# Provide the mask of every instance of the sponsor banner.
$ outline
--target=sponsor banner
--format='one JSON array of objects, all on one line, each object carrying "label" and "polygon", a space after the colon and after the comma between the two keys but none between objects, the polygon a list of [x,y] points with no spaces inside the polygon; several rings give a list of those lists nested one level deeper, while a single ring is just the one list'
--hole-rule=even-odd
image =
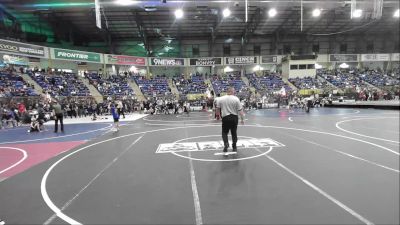
[{"label": "sponsor banner", "polygon": [[208,58],[192,58],[191,57],[189,66],[209,66],[218,65],[222,65],[222,58],[210,58],[206,57]]},{"label": "sponsor banner", "polygon": [[357,62],[358,60],[358,55],[356,54],[331,54],[333,55],[329,55],[329,61],[332,62]]},{"label": "sponsor banner", "polygon": [[146,64],[146,58],[144,57],[127,56],[121,55],[114,55],[106,54],[105,56],[105,60],[106,64],[126,65],[130,65],[145,66]]},{"label": "sponsor banner", "polygon": [[184,66],[185,64],[185,59],[181,58],[150,58],[150,65],[153,66]]},{"label": "sponsor banner", "polygon": [[11,53],[17,55],[29,56],[30,57],[48,58],[48,48],[40,46],[27,44],[16,42],[11,41],[3,40],[0,39],[0,52],[9,53]]},{"label": "sponsor banner", "polygon": [[102,54],[98,53],[69,50],[52,48],[51,51],[51,58],[54,59],[66,60],[77,61],[91,62],[98,63],[102,63],[103,59]]},{"label": "sponsor banner", "polygon": [[361,61],[390,61],[390,54],[361,54]]},{"label": "sponsor banner", "polygon": [[264,64],[276,64],[278,61],[278,56],[276,55],[271,55],[267,56],[261,56],[261,63]]},{"label": "sponsor banner", "polygon": [[5,64],[20,65],[28,65],[29,63],[29,59],[26,57],[10,55],[4,55],[3,54],[2,59]]},{"label": "sponsor banner", "polygon": [[225,57],[225,65],[246,65],[257,64],[258,62],[258,57],[256,56],[241,56],[237,57]]},{"label": "sponsor banner", "polygon": [[400,60],[400,53],[392,53],[391,57],[391,61],[395,61],[399,62]]}]

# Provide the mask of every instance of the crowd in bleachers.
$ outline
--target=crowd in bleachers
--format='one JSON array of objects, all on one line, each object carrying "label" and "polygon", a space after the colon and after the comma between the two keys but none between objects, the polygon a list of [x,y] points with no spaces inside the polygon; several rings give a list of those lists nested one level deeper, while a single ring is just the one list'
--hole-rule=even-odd
[{"label": "crowd in bleachers", "polygon": [[27,71],[28,75],[41,86],[44,92],[49,94],[52,96],[90,96],[90,91],[83,82],[79,79],[77,74],[72,73],[60,72],[51,72],[45,73],[42,71]]},{"label": "crowd in bleachers", "polygon": [[[177,99],[172,94],[168,83],[168,79],[165,75],[148,78],[134,74],[103,76],[96,73],[85,74],[86,79],[104,96],[105,103],[97,103],[90,95],[89,89],[84,83],[84,78],[79,78],[77,74],[62,72],[54,72],[54,70],[21,70],[20,72],[27,74],[43,88],[44,93],[35,93],[33,84],[27,83],[14,68],[2,68],[0,72],[0,99],[27,97],[42,99],[42,97],[48,100],[35,102],[25,103],[27,111],[35,111],[46,112],[50,110],[47,101],[52,98],[58,98],[65,111],[67,117],[82,117],[95,114],[101,115],[109,112],[109,104],[116,99],[121,99],[125,112],[131,112],[140,108],[140,103],[134,98],[135,94],[129,84],[131,78],[137,84],[147,100],[146,104],[158,105],[165,108],[171,103],[180,108],[187,104],[194,106],[203,106],[208,99],[204,98],[187,100],[187,94],[204,94],[214,90],[216,95],[226,92],[227,88],[233,86],[236,90],[236,95],[244,101],[249,101],[251,94],[250,88],[246,85],[239,73],[230,73],[223,75],[210,75],[212,87],[208,87],[202,74],[194,74],[187,79],[182,76],[175,76],[172,80],[179,92],[181,98]],[[399,86],[400,82],[400,68],[386,73],[370,70],[363,71],[353,70],[318,70],[316,78],[309,77],[288,79],[292,84],[300,89],[319,89],[328,90],[330,86],[328,82],[340,89],[352,92],[356,96],[355,100],[385,100],[398,99],[400,94]],[[278,73],[269,73],[261,76],[254,74],[246,74],[250,84],[256,90],[257,98],[264,97],[276,100],[276,94],[284,88],[288,97],[294,94],[289,85],[284,82]],[[19,110],[20,103],[4,104],[0,103],[0,116],[2,120],[1,126],[16,126],[24,115]],[[40,96],[37,94],[45,94]]]},{"label": "crowd in bleachers", "polygon": [[177,89],[181,95],[194,94],[204,94],[207,90],[207,86],[204,79],[202,74],[197,73],[193,75],[188,79],[185,79],[184,76],[175,76],[172,80]]},{"label": "crowd in bleachers", "polygon": [[147,78],[143,76],[134,75],[132,78],[136,82],[140,89],[143,94],[144,95],[148,97],[153,96],[162,96],[169,95],[171,94],[171,90],[169,87],[168,83],[168,79],[164,76],[159,76],[152,78]]},{"label": "crowd in bleachers", "polygon": [[219,75],[215,74],[211,76],[211,82],[216,95],[223,93],[225,93],[229,87],[234,87],[236,91],[236,95],[240,97],[248,96],[250,92],[249,88],[244,82],[241,78],[241,77],[240,73],[230,73],[223,75]]},{"label": "crowd in bleachers", "polygon": [[85,77],[89,79],[89,83],[95,87],[96,87],[99,92],[104,96],[134,96],[135,94],[132,88],[129,86],[128,81],[128,77],[124,75],[125,76],[117,75],[112,75],[108,77],[104,77],[103,78],[101,74],[93,73],[88,73],[90,74],[85,74]]},{"label": "crowd in bleachers", "polygon": [[281,90],[283,86],[287,92],[288,91],[292,89],[288,86],[290,85],[285,84],[281,77],[279,75],[275,73],[267,74],[263,76],[257,76],[257,75],[253,73],[251,74],[245,74],[248,79],[251,85],[252,86],[259,92],[275,92]]},{"label": "crowd in bleachers", "polygon": [[358,74],[357,75],[364,81],[377,87],[399,85],[400,81],[398,77],[392,76],[387,73],[385,73],[374,71],[366,71]]},{"label": "crowd in bleachers", "polygon": [[364,87],[367,85],[363,79],[362,80],[360,76],[357,76],[349,71],[350,72],[345,72],[338,70],[337,71],[333,70],[322,70],[317,72],[317,75],[321,77],[335,86],[342,89],[354,89],[358,87]]},{"label": "crowd in bleachers", "polygon": [[290,78],[287,80],[299,89],[323,89],[327,87],[327,82],[324,80],[316,78],[310,77],[305,77],[301,78]]},{"label": "crowd in bleachers", "polygon": [[33,84],[29,84],[23,80],[23,78],[19,75],[14,70],[10,68],[5,68],[7,69],[1,69],[0,72],[0,97],[26,96],[35,96],[38,94],[34,91],[34,87]]}]

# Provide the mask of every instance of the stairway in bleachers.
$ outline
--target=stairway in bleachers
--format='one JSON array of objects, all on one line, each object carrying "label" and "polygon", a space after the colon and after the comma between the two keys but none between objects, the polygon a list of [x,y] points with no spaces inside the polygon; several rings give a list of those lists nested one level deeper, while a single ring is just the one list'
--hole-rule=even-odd
[{"label": "stairway in bleachers", "polygon": [[366,81],[364,81],[366,85],[367,85],[371,88],[378,90],[379,92],[383,92],[381,91],[383,90],[374,85]]},{"label": "stairway in bleachers", "polygon": [[205,83],[210,89],[211,90],[215,93],[213,94],[216,95],[216,93],[211,82],[209,78],[204,80]]},{"label": "stairway in bleachers", "polygon": [[344,93],[344,91],[340,88],[334,85],[330,82],[322,77],[317,75],[317,79],[322,80],[326,82],[327,82],[327,84],[333,88],[338,90],[338,93]]},{"label": "stairway in bleachers", "polygon": [[95,100],[98,103],[102,103],[103,101],[103,97],[100,92],[95,88],[97,87],[95,87],[89,83],[88,79],[84,78],[80,76],[78,76],[78,77],[89,90],[91,95]]},{"label": "stairway in bleachers", "polygon": [[168,84],[171,90],[171,93],[174,94],[177,99],[179,99],[180,95],[179,92],[176,87],[173,83],[171,78],[168,79]]},{"label": "stairway in bleachers", "polygon": [[32,79],[29,75],[25,74],[17,73],[23,78],[25,82],[30,83],[34,85],[34,89],[37,94],[41,94],[43,93],[43,89],[37,82]]},{"label": "stairway in bleachers", "polygon": [[132,79],[128,79],[128,83],[129,85],[133,90],[136,96],[138,101],[142,101],[146,100],[146,99],[139,87]]},{"label": "stairway in bleachers", "polygon": [[256,91],[256,89],[254,87],[250,86],[250,83],[247,77],[243,76],[241,76],[242,81],[246,84],[247,88],[248,86],[252,94],[253,92],[253,95]]},{"label": "stairway in bleachers", "polygon": [[289,85],[292,90],[296,90],[297,92],[298,88],[297,87],[290,82],[289,82],[287,78],[282,77],[282,79],[284,82],[285,83]]}]

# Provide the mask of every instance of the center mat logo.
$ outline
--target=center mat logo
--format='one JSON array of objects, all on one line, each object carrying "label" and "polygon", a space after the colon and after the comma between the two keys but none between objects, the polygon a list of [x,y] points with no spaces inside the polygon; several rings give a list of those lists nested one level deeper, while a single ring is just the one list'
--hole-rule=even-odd
[{"label": "center mat logo", "polygon": [[[160,144],[157,149],[156,153],[167,153],[176,152],[199,151],[215,151],[222,150],[224,145],[222,141],[207,141],[203,142],[188,142],[172,143],[168,143]],[[237,145],[238,148],[248,149],[253,148],[260,148],[279,147],[283,147],[284,145],[276,141],[269,138],[264,138],[262,139],[256,139],[238,140]]]}]

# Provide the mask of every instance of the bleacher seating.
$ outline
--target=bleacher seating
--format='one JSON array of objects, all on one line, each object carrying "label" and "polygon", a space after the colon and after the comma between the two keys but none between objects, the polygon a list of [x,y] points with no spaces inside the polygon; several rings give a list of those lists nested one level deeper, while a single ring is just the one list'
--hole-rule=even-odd
[{"label": "bleacher seating", "polygon": [[91,84],[96,87],[99,92],[104,96],[131,96],[135,95],[134,91],[133,90],[129,85],[127,80],[128,78],[121,76],[117,75],[113,75],[107,78],[103,78],[99,75],[95,73],[87,74],[87,78],[89,79],[90,84]]},{"label": "bleacher seating", "polygon": [[377,87],[399,85],[400,81],[394,77],[392,77],[384,73],[381,73],[373,71],[369,71],[361,73],[359,75],[361,79]]},{"label": "bleacher seating", "polygon": [[246,85],[241,78],[240,75],[234,74],[228,74],[225,76],[212,75],[212,84],[215,92],[218,94],[225,92],[226,92],[228,87],[234,87],[236,91],[236,92],[240,92],[243,88],[246,88]]},{"label": "bleacher seating", "polygon": [[285,84],[281,77],[276,74],[270,74],[260,77],[255,74],[246,74],[247,78],[248,78],[250,83],[258,92],[262,92],[266,91],[273,92],[281,90],[283,86],[287,92],[288,91],[292,89],[288,86],[290,85]]},{"label": "bleacher seating", "polygon": [[45,74],[40,72],[36,72],[28,71],[28,75],[34,80],[42,87],[44,91],[48,93],[52,96],[90,96],[90,92],[89,90],[82,81],[80,81],[76,74],[72,73],[63,73],[59,75]]},{"label": "bleacher seating", "polygon": [[161,95],[165,96],[168,93],[170,93],[168,82],[167,78],[163,77],[157,77],[150,79],[148,79],[142,76],[133,76],[133,78],[141,90],[144,95],[149,97],[150,96],[154,96],[155,93],[157,96]]},{"label": "bleacher seating", "polygon": [[355,74],[350,73],[346,73],[338,71],[327,71],[321,70],[323,71],[317,71],[317,75],[323,78],[335,86],[339,88],[350,88],[363,87],[366,85],[364,81],[358,76],[353,75]]},{"label": "bleacher seating", "polygon": [[7,72],[0,72],[0,96],[6,97],[21,96],[36,96],[37,94],[34,90],[34,89],[30,87],[30,85],[26,83],[20,75],[12,74],[11,74]]},{"label": "bleacher seating", "polygon": [[310,77],[305,77],[303,78],[289,78],[288,81],[292,83],[295,86],[300,89],[322,89],[327,87],[327,83],[325,80],[321,80],[316,78]]},{"label": "bleacher seating", "polygon": [[190,94],[203,94],[205,93],[207,89],[207,85],[206,85],[202,75],[198,74],[191,76],[191,78],[185,80],[183,76],[181,76],[173,78],[175,81],[176,86],[180,94],[185,94],[183,95]]}]

